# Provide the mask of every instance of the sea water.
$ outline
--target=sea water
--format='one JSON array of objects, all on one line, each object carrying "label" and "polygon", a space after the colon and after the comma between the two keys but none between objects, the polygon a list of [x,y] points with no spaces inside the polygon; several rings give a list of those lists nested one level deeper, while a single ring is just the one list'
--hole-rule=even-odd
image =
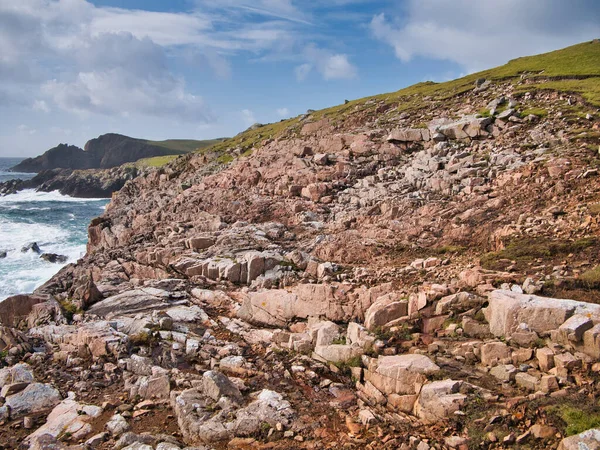
[{"label": "sea water", "polygon": [[[48,193],[25,190],[18,193],[0,197],[0,251],[7,251],[7,257],[0,260],[0,300],[12,295],[31,292],[48,280],[66,264],[74,262],[85,254],[87,238],[87,227],[91,219],[102,214],[109,199],[79,199],[61,195],[58,191]],[[0,182],[16,178],[28,179],[36,175],[10,172],[7,170],[20,162],[21,158],[0,158]],[[67,256],[69,260],[64,264],[50,263],[40,259],[39,255],[30,251],[25,253],[21,252],[22,247],[35,241],[43,253],[54,253]]]}]

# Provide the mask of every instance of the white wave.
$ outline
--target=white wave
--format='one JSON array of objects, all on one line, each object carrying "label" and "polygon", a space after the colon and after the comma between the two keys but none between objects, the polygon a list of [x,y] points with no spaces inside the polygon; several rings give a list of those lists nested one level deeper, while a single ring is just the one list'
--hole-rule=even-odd
[{"label": "white wave", "polygon": [[39,192],[32,189],[27,189],[17,193],[8,195],[0,198],[0,205],[5,204],[29,202],[75,202],[82,203],[96,201],[106,201],[106,198],[76,198],[61,194],[59,191],[45,192]]}]

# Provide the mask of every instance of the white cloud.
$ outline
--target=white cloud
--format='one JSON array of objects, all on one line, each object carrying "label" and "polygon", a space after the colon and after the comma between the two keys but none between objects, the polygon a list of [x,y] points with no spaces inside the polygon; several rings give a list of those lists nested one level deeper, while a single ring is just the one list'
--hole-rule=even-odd
[{"label": "white cloud", "polygon": [[280,108],[276,111],[279,117],[285,118],[289,117],[290,113],[289,109],[284,107],[285,108]]},{"label": "white cloud", "polygon": [[258,122],[257,121],[255,117],[254,112],[248,109],[245,109],[241,111],[242,120],[247,127],[249,127],[254,124]]},{"label": "white cloud", "polygon": [[33,104],[32,109],[34,111],[43,112],[47,113],[51,111],[47,104],[44,100],[35,100]]},{"label": "white cloud", "polygon": [[567,2],[560,0],[489,0],[476,2],[469,0],[442,1],[438,0],[408,0],[402,12],[402,20],[380,14],[373,17],[370,28],[376,38],[392,46],[397,57],[404,62],[418,56],[451,61],[471,72],[502,64],[515,57],[549,51],[594,38],[600,35],[600,18],[592,0],[574,0]]},{"label": "white cloud", "polygon": [[37,132],[37,130],[30,127],[24,124],[22,124],[17,127],[17,129],[18,133],[22,135],[27,135],[31,136],[36,134]]},{"label": "white cloud", "polygon": [[295,74],[298,81],[304,81],[313,68],[312,64],[305,63],[300,65],[295,68]]},{"label": "white cloud", "polygon": [[60,134],[67,136],[71,136],[73,133],[73,131],[72,130],[67,128],[67,129],[59,127],[54,126],[50,128],[51,133]]},{"label": "white cloud", "polygon": [[350,63],[346,54],[335,54],[328,50],[320,48],[313,44],[309,44],[304,51],[304,57],[308,62],[296,67],[295,72],[298,81],[303,81],[313,69],[317,70],[325,80],[346,79],[351,79],[357,77],[357,68]]}]

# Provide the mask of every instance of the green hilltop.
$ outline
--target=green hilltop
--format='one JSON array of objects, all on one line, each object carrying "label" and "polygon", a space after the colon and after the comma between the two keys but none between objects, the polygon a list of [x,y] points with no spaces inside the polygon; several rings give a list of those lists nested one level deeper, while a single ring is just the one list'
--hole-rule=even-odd
[{"label": "green hilltop", "polygon": [[[493,83],[508,82],[515,84],[515,93],[531,92],[545,90],[581,95],[584,100],[593,106],[600,107],[600,40],[594,40],[544,54],[517,58],[504,65],[476,73],[454,80],[440,83],[430,82],[422,82],[398,91],[359,99],[311,113],[310,118],[312,122],[326,117],[338,122],[354,112],[367,112],[381,106],[382,101],[387,104],[395,104],[399,112],[417,110],[423,107],[423,99],[427,97],[432,100],[443,101],[473,90],[477,80],[484,79]],[[220,162],[227,162],[234,158],[228,153],[233,149],[240,149],[242,154],[248,154],[265,139],[277,138],[285,133],[295,132],[301,125],[301,118],[298,117],[247,130],[232,138],[223,140],[209,147],[201,149],[201,153],[216,153]]]}]

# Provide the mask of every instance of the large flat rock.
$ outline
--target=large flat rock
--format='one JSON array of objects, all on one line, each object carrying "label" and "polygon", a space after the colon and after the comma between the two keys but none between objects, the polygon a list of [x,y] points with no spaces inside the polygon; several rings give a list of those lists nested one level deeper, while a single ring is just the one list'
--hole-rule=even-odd
[{"label": "large flat rock", "polygon": [[498,337],[503,336],[508,337],[519,329],[521,324],[526,324],[529,329],[538,333],[547,333],[558,328],[573,315],[578,314],[586,315],[596,321],[600,321],[600,305],[564,299],[547,298],[533,295],[521,294],[510,291],[496,290],[490,294],[488,307],[485,314],[490,326],[491,333]]}]

